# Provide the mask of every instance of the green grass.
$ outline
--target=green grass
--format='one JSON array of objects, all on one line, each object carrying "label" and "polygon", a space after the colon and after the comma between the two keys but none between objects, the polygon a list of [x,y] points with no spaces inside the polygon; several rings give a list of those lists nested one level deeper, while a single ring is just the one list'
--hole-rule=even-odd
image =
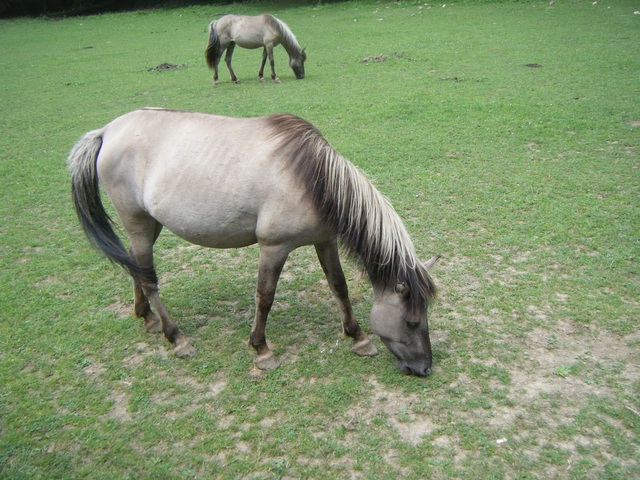
[{"label": "green grass", "polygon": [[[172,9],[60,19],[0,20],[1,233],[0,478],[65,478],[632,478],[640,476],[639,270],[640,103],[637,10],[635,1],[570,1],[464,2],[428,7],[422,2],[341,2],[303,6],[269,3]],[[433,375],[426,379],[399,375],[392,356],[375,337],[381,355],[371,359],[354,357],[341,333],[338,313],[311,248],[295,251],[286,267],[268,327],[268,339],[284,365],[269,373],[256,372],[246,343],[252,319],[258,249],[212,251],[193,247],[165,232],[156,248],[163,299],[199,354],[188,361],[176,359],[164,338],[147,335],[131,313],[130,279],[88,247],[72,211],[65,160],[70,148],[83,133],[142,105],[246,116],[288,111],[311,120],[341,153],[358,165],[390,199],[404,219],[421,256],[443,255],[434,272],[441,296],[429,313],[435,360]],[[295,81],[282,47],[275,52],[280,84],[257,82],[260,52],[235,49],[234,66],[242,84],[232,84],[224,67],[216,88],[203,60],[207,22],[224,12],[259,13],[268,10],[288,22],[309,54],[304,81]],[[356,314],[366,328],[372,293],[355,264],[346,264]],[[164,62],[182,67],[171,71],[148,71]]]}]

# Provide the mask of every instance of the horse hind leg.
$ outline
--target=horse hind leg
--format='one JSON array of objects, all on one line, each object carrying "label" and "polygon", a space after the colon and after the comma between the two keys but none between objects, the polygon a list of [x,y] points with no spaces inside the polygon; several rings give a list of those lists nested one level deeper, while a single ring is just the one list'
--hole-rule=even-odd
[{"label": "horse hind leg", "polygon": [[340,262],[337,244],[335,239],[328,242],[315,245],[317,255],[331,290],[339,304],[343,319],[343,333],[353,339],[352,351],[360,356],[374,356],[378,353],[375,346],[366,335],[353,315],[353,311],[349,297],[348,288],[342,267]]},{"label": "horse hind leg", "polygon": [[160,319],[152,310],[149,301],[144,292],[140,282],[134,278],[134,312],[136,316],[145,320],[144,328],[147,333],[162,333],[162,324]]},{"label": "horse hind leg", "polygon": [[220,58],[219,60],[219,57],[217,61],[214,65],[214,73],[213,77],[214,85],[219,85],[220,82],[219,81],[218,66]]},{"label": "horse hind leg", "polygon": [[174,345],[174,352],[176,356],[181,358],[188,357],[195,355],[195,350],[190,344],[188,340],[182,334],[175,323],[171,319],[167,310],[159,296],[157,283],[153,285],[147,284],[143,284],[142,289],[160,318],[163,332],[165,337]]},{"label": "horse hind leg", "polygon": [[[134,278],[134,312],[136,316],[145,320],[144,328],[147,333],[162,333],[162,323],[160,319],[152,310],[148,299],[144,292],[141,282],[139,279]],[[162,229],[162,225],[157,223],[154,229],[153,236],[153,244],[156,241]],[[134,251],[130,248],[130,254],[132,257],[136,257]],[[142,261],[142,257],[138,256],[138,262]]]},{"label": "horse hind leg", "polygon": [[213,77],[214,85],[218,85],[220,84],[219,79],[219,64],[226,47],[220,47],[220,49],[216,51],[216,55],[213,61],[213,66],[214,72]]},{"label": "horse hind leg", "polygon": [[137,225],[136,234],[130,234],[131,252],[139,265],[150,269],[151,274],[150,278],[140,279],[134,279],[134,293],[135,303],[134,308],[136,315],[145,319],[145,330],[150,333],[163,332],[165,337],[174,345],[174,353],[179,357],[187,357],[195,355],[195,351],[172,320],[158,293],[158,283],[153,260],[153,245],[163,227],[153,219],[153,225],[148,228],[140,228],[140,224]]}]

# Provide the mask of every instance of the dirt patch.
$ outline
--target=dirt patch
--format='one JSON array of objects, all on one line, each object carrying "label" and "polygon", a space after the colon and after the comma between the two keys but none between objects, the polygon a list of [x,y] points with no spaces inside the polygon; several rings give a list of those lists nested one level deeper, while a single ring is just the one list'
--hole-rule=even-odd
[{"label": "dirt patch", "polygon": [[84,373],[88,376],[93,380],[96,380],[102,376],[106,372],[106,368],[101,364],[96,362],[92,362],[83,369]]},{"label": "dirt patch", "polygon": [[361,59],[361,62],[366,64],[369,63],[378,63],[386,61],[389,58],[385,55],[375,55],[371,56],[368,56]]},{"label": "dirt patch", "polygon": [[146,71],[153,72],[161,72],[181,69],[186,68],[186,65],[177,65],[169,63],[163,63],[149,69]]},{"label": "dirt patch", "polygon": [[122,319],[134,316],[133,307],[131,304],[125,304],[121,302],[117,301],[104,308],[108,311],[115,313],[118,318]]},{"label": "dirt patch", "polygon": [[342,426],[347,431],[353,431],[360,430],[363,424],[368,424],[375,419],[384,416],[389,424],[396,432],[402,441],[414,445],[421,443],[424,436],[431,433],[436,427],[429,416],[417,414],[411,410],[412,405],[418,401],[417,394],[409,395],[405,392],[390,390],[378,382],[375,378],[371,377],[366,380],[372,388],[371,394],[350,409],[350,417]]},{"label": "dirt patch", "polygon": [[[227,386],[227,376],[222,372],[212,375],[209,381],[203,382],[191,376],[170,376],[163,370],[157,370],[156,375],[173,386],[157,391],[150,395],[149,400],[163,411],[163,414],[167,420],[176,420],[192,413],[203,405],[216,405],[213,401]],[[132,421],[132,416],[130,412],[131,396],[129,392],[132,383],[131,379],[125,379],[115,384],[108,396],[113,403],[105,417],[123,422]],[[154,357],[167,360],[169,353],[162,347],[153,348],[144,342],[135,344],[135,352],[123,359],[122,366],[126,368],[134,368],[142,364],[147,357]],[[107,370],[103,366],[97,363],[92,363],[83,369],[84,373],[92,379],[99,380]]]},{"label": "dirt patch", "polygon": [[443,81],[451,81],[455,83],[460,83],[464,81],[464,80],[456,76],[452,76],[454,77],[441,78],[438,80]]},{"label": "dirt patch", "polygon": [[129,412],[129,395],[122,391],[112,391],[109,396],[109,397],[114,403],[107,415],[109,418],[117,420],[121,422],[130,422],[132,418]]},{"label": "dirt patch", "polygon": [[168,358],[168,352],[164,346],[164,345],[151,348],[150,345],[145,342],[138,342],[135,346],[136,351],[122,360],[123,367],[136,367],[142,364],[147,357],[156,356],[162,359]]}]

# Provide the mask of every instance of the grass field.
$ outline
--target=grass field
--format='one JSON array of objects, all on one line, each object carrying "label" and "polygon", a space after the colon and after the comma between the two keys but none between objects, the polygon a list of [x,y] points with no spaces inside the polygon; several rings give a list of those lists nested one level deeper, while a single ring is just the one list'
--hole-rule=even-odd
[{"label": "grass field", "polygon": [[[640,202],[640,17],[635,0],[460,2],[427,6],[424,1],[364,1],[306,5],[267,3],[157,10],[63,19],[0,20],[1,170],[0,477],[9,479],[72,478],[420,478],[621,479],[640,478],[640,282],[639,278]],[[286,111],[309,119],[388,196],[403,218],[421,256],[443,255],[433,273],[441,294],[429,313],[435,372],[426,379],[400,375],[390,354],[375,336],[378,357],[357,358],[341,334],[339,314],[311,248],[296,250],[284,270],[267,332],[271,346],[284,362],[276,371],[257,371],[246,343],[252,319],[258,249],[215,251],[193,247],[164,231],[156,250],[163,297],[173,316],[199,353],[193,359],[176,359],[164,338],[147,334],[133,314],[130,279],[89,247],[72,210],[65,159],[72,145],[84,133],[142,105],[243,116]],[[260,52],[236,49],[233,64],[242,84],[231,84],[225,67],[215,88],[204,61],[207,22],[223,13],[258,13],[269,11],[288,23],[308,53],[305,80],[296,81],[281,46],[275,52],[280,84],[257,81]],[[355,310],[366,330],[372,292],[357,264],[345,262]]]}]

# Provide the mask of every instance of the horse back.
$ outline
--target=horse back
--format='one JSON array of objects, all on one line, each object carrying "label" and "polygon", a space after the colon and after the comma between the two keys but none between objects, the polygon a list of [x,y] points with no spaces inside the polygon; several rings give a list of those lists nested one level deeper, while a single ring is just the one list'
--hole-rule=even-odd
[{"label": "horse back", "polygon": [[279,25],[276,19],[272,16],[268,14],[264,14],[257,16],[231,15],[226,15],[217,20],[215,27],[222,43],[234,42],[241,47],[251,49],[263,47],[267,44],[274,46],[280,44],[280,34]]},{"label": "horse back", "polygon": [[235,118],[195,113],[150,109],[144,109],[129,113],[113,121],[105,128],[103,144],[98,160],[98,174],[105,189],[122,218],[150,216],[178,235],[193,243],[221,248],[245,246],[257,242],[289,242],[294,236],[299,244],[313,243],[317,237],[326,234],[303,183],[299,182],[278,149],[278,143],[266,118]]}]

